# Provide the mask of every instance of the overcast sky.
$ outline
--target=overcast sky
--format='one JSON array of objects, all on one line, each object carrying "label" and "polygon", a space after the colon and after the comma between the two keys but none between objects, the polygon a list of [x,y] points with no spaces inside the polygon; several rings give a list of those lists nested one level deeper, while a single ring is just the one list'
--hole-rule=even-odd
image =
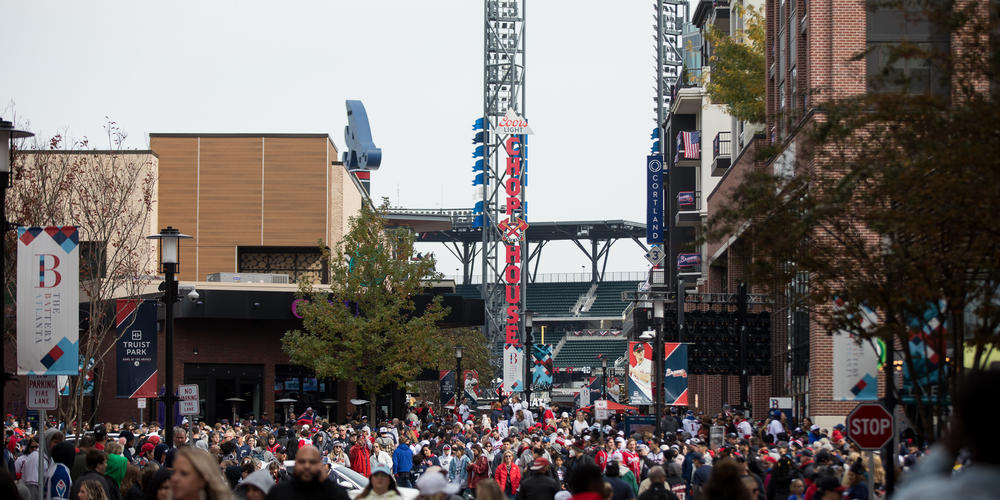
[{"label": "overcast sky", "polygon": [[[482,0],[394,0],[139,2],[132,1],[36,2],[0,0],[0,110],[14,108],[40,137],[68,130],[70,137],[89,137],[93,146],[100,147],[105,115],[128,130],[130,147],[146,148],[150,132],[205,132],[330,133],[339,149],[344,147],[345,99],[361,99],[367,108],[375,142],[384,151],[381,169],[373,174],[373,195],[410,208],[471,208],[472,122],[482,111]],[[526,115],[532,126],[529,221],[620,219],[644,222],[644,164],[653,127],[654,46],[652,1],[541,0],[527,2]],[[571,243],[546,247],[539,272],[580,272],[586,258]],[[642,271],[648,268],[639,247],[627,239],[615,245],[608,271]],[[443,248],[435,247],[441,273],[453,274],[458,265]]]}]

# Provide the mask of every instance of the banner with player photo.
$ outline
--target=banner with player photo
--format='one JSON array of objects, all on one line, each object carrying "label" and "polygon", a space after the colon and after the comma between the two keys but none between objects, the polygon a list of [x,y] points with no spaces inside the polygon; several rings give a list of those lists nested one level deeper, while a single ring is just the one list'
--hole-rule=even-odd
[{"label": "banner with player photo", "polygon": [[648,405],[653,403],[652,379],[653,367],[653,346],[646,342],[629,342],[629,369],[627,387],[629,403],[633,405]]}]

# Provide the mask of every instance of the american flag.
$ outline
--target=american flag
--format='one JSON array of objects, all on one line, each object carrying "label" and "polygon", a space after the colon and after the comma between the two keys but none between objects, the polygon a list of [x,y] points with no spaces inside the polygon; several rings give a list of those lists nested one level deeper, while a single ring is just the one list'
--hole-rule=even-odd
[{"label": "american flag", "polygon": [[700,131],[686,131],[681,132],[683,145],[682,156],[685,159],[700,159]]}]

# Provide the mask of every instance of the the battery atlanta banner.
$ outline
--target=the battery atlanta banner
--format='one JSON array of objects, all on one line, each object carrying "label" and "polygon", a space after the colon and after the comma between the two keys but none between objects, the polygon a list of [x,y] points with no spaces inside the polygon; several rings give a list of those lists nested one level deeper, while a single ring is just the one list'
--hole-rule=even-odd
[{"label": "the battery atlanta banner", "polygon": [[503,390],[506,393],[521,392],[524,390],[524,357],[523,346],[519,344],[508,344],[504,345],[503,378]]},{"label": "the battery atlanta banner", "polygon": [[157,396],[157,343],[156,302],[133,299],[118,299],[117,303],[116,320],[116,329],[118,341],[116,345],[117,383],[117,398],[144,398]]},{"label": "the battery atlanta banner", "polygon": [[688,406],[688,345],[683,343],[664,343],[664,378],[665,404],[669,406]]},{"label": "the battery atlanta banner", "polygon": [[629,402],[634,405],[647,405],[653,403],[652,381],[653,365],[653,350],[651,344],[644,342],[629,342],[629,369],[627,387]]},{"label": "the battery atlanta banner", "polygon": [[17,227],[17,362],[19,375],[79,375],[78,333],[79,329],[79,233],[75,226],[51,226],[47,227]]},{"label": "the battery atlanta banner", "polygon": [[455,370],[443,370],[439,372],[439,378],[440,400],[442,406],[455,406]]},{"label": "the battery atlanta banner", "polygon": [[553,382],[553,364],[552,355],[553,345],[549,344],[533,344],[532,349],[532,383],[535,390],[543,391],[550,390]]}]

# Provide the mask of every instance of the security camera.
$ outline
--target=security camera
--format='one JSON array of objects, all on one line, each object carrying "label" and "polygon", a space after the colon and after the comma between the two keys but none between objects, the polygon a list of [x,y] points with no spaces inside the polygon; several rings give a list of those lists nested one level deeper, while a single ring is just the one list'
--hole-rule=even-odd
[{"label": "security camera", "polygon": [[187,295],[188,300],[192,302],[196,302],[199,298],[200,296],[196,289],[192,289]]}]

